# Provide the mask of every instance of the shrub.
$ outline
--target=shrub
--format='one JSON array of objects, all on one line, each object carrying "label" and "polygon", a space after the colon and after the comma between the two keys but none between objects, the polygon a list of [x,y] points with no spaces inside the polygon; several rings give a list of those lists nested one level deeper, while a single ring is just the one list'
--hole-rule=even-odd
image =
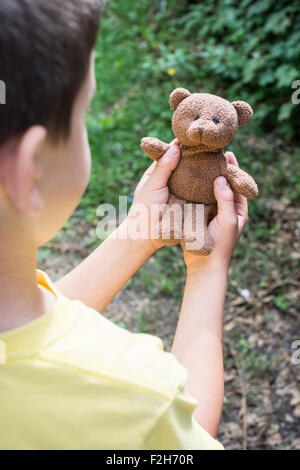
[{"label": "shrub", "polygon": [[278,0],[207,0],[203,2],[185,2],[185,8],[178,9],[176,2],[172,2],[174,8],[177,12],[177,29],[184,38],[190,40],[190,49],[193,53],[198,66],[198,81],[210,79],[218,88],[224,88],[229,98],[236,99],[240,96],[256,107],[255,119],[258,124],[263,123],[268,130],[276,128],[288,138],[299,136],[300,106],[292,103],[291,96],[293,92],[292,83],[296,79],[300,80],[299,60],[300,56],[300,1]]}]

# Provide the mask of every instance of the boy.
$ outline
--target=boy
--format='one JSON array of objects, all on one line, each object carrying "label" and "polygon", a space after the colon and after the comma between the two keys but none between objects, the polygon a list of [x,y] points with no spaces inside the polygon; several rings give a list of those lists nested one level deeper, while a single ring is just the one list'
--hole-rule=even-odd
[{"label": "boy", "polygon": [[[6,83],[6,104],[0,107],[0,344],[6,348],[6,363],[0,366],[0,449],[217,449],[223,447],[215,440],[223,402],[222,316],[228,266],[232,252],[247,219],[247,202],[240,196],[235,196],[223,176],[215,180],[215,193],[218,204],[218,216],[211,222],[210,231],[216,243],[213,253],[204,259],[185,252],[187,275],[182,306],[171,353],[163,352],[160,339],[148,335],[131,333],[116,326],[99,314],[135,272],[162,244],[158,241],[117,237],[118,233],[129,233],[134,219],[133,210],[113,235],[109,237],[82,263],[54,285],[44,273],[36,272],[36,250],[57,232],[76,207],[87,184],[90,168],[90,154],[84,121],[84,117],[95,88],[92,52],[97,32],[101,0],[2,0],[0,12],[0,79]],[[145,173],[135,192],[133,205],[142,204],[150,209],[152,203],[165,203],[168,198],[167,180],[181,157],[176,139],[167,153]],[[237,164],[233,153],[227,153],[231,163]]]}]

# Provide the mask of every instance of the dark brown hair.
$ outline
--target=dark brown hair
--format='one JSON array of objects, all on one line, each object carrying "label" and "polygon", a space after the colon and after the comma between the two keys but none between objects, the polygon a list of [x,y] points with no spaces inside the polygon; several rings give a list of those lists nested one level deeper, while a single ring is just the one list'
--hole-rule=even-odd
[{"label": "dark brown hair", "polygon": [[74,101],[88,70],[90,54],[96,40],[103,0],[1,0],[0,11],[0,80],[5,82],[6,90],[6,104],[0,104],[0,145],[12,137],[22,133],[32,125],[39,124],[47,128],[51,137],[55,138],[66,137],[69,131],[72,108]]}]

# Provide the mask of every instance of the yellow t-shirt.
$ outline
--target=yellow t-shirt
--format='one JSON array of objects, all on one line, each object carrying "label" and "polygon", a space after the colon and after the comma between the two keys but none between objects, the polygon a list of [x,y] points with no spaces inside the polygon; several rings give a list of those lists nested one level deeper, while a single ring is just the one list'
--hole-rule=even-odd
[{"label": "yellow t-shirt", "polygon": [[187,395],[185,387],[187,373],[171,353],[163,352],[160,338],[145,334],[134,334],[119,327],[94,310],[87,307],[79,301],[71,301],[60,294],[45,274],[38,272],[38,282],[56,295],[57,299],[54,309],[25,326],[0,334],[0,344],[6,347],[6,363],[0,365],[0,449],[200,449],[222,449],[221,445],[199,426],[192,415],[197,401]]}]

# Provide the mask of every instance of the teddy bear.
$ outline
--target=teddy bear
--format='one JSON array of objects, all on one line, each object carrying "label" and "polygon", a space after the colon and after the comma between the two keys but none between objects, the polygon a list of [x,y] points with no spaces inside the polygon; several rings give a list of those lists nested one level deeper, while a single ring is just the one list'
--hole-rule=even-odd
[{"label": "teddy bear", "polygon": [[[259,191],[253,178],[244,171],[228,162],[224,154],[223,147],[229,144],[234,137],[239,127],[248,123],[252,116],[253,112],[249,104],[243,101],[236,101],[230,102],[216,95],[205,93],[190,93],[187,89],[177,88],[170,94],[170,107],[173,112],[172,121],[172,126],[175,137],[180,141],[181,157],[178,165],[171,175],[168,182],[169,192],[168,206],[173,209],[173,218],[163,216],[156,228],[156,238],[165,239],[171,244],[180,243],[184,249],[199,255],[209,255],[213,249],[213,241],[209,235],[208,224],[217,212],[217,206],[213,188],[214,179],[220,176],[224,176],[230,184],[233,190],[250,199],[255,198]],[[141,140],[141,147],[152,160],[158,160],[168,149],[170,145],[154,137],[146,137]],[[202,217],[200,227],[198,218],[196,221],[197,207],[202,209]],[[191,224],[184,224],[188,213],[191,218]],[[202,236],[198,240],[194,234],[202,231]]]}]

